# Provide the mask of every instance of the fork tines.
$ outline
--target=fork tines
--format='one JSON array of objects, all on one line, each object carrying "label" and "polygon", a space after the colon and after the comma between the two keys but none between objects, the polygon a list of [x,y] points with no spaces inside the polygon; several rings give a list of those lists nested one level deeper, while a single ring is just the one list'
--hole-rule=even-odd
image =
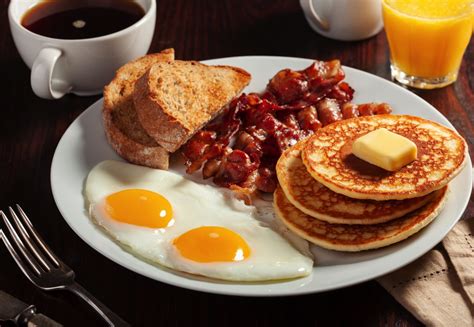
[{"label": "fork tines", "polygon": [[[36,286],[44,290],[53,290],[60,289],[72,292],[81,298],[95,310],[109,326],[130,326],[117,315],[98,300],[84,288],[75,282],[75,276],[74,271],[61,261],[48,247],[35,230],[30,220],[20,206],[16,205],[18,214],[9,206],[9,212],[14,222],[14,225],[4,212],[0,210],[0,214],[12,238],[6,236],[5,232],[0,229],[0,236],[16,263],[28,279]],[[17,248],[21,254],[22,255],[18,255]]]},{"label": "fork tines", "polygon": [[[30,271],[32,270],[36,276],[40,276],[42,272],[49,272],[53,269],[60,267],[61,262],[48,247],[35,230],[31,222],[21,207],[17,203],[16,207],[19,215],[14,211],[12,207],[8,208],[16,229],[13,225],[5,213],[0,210],[0,214],[8,231],[11,236],[11,242],[4,232],[0,229],[0,236],[12,256],[18,265],[28,278],[32,279]],[[19,255],[12,244],[13,243],[23,256]]]}]

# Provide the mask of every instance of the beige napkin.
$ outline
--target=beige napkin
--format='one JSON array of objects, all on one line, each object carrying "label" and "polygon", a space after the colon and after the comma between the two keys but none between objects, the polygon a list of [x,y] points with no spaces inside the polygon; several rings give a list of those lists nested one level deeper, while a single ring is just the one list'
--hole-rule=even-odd
[{"label": "beige napkin", "polygon": [[474,219],[460,221],[443,241],[444,248],[432,250],[416,261],[401,269],[378,279],[378,281],[390,294],[419,320],[428,326],[474,326]]},{"label": "beige napkin", "polygon": [[444,239],[440,245],[409,265],[394,272],[378,279],[378,281],[390,294],[419,320],[427,326],[474,326],[474,218],[460,221]]}]

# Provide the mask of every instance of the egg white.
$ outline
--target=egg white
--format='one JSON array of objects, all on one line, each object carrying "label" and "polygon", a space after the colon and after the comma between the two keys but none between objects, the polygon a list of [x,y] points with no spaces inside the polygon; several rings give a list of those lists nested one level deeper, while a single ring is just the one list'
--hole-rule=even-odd
[{"label": "egg white", "polygon": [[[313,264],[312,259],[300,253],[284,238],[257,220],[255,208],[244,204],[232,197],[230,192],[207,185],[198,184],[180,175],[171,172],[143,167],[117,161],[102,161],[89,172],[85,187],[85,195],[89,203],[90,216],[116,241],[125,247],[128,251],[137,256],[172,269],[219,279],[235,281],[258,281],[293,278],[305,276],[311,273]],[[188,231],[201,226],[219,226],[227,228],[235,232],[245,239],[251,250],[250,256],[244,260],[236,262],[199,263],[183,257],[173,245],[173,240]],[[173,206],[173,222],[171,226],[153,229],[119,222],[108,217],[104,209],[105,197],[119,191],[132,188],[149,190],[163,195]]]}]

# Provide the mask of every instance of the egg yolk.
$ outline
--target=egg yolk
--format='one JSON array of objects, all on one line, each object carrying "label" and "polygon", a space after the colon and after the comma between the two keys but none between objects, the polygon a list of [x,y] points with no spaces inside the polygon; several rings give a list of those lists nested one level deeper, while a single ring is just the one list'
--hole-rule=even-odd
[{"label": "egg yolk", "polygon": [[171,203],[166,198],[159,194],[148,190],[140,189],[128,189],[111,194],[105,198],[105,209],[107,214],[113,219],[117,221],[129,224],[152,228],[162,228],[168,226],[173,216]]},{"label": "egg yolk", "polygon": [[193,229],[185,233],[174,239],[173,244],[179,251],[182,256],[190,260],[203,263],[214,262],[228,262],[241,261],[247,258],[250,254],[250,249],[246,241],[238,234],[226,228],[215,226],[206,226]]}]

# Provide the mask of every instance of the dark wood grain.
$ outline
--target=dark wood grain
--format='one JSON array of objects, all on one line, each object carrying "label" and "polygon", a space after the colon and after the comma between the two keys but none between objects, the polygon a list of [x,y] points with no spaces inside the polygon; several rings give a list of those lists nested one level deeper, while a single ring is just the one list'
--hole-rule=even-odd
[{"label": "dark wood grain", "polygon": [[[49,174],[55,147],[69,124],[99,97],[80,97],[69,95],[60,100],[50,101],[40,99],[33,94],[29,82],[29,70],[22,61],[13,44],[7,21],[8,0],[0,0],[0,62],[2,83],[0,113],[0,209],[18,202],[34,214],[36,227],[61,258],[76,271],[80,283],[125,319],[137,326],[273,326],[279,324],[308,326],[331,325],[392,326],[419,326],[419,322],[374,281],[326,293],[293,297],[261,298],[232,297],[201,293],[174,287],[140,276],[108,260],[84,243],[67,225],[56,208],[51,192]],[[346,65],[361,69],[388,79],[389,74],[387,41],[383,32],[368,40],[357,42],[338,42],[321,37],[312,31],[306,23],[297,0],[224,1],[198,0],[192,1],[158,0],[156,31],[150,53],[169,47],[175,47],[177,58],[198,60],[241,55],[277,55],[324,59],[339,58]],[[45,293],[36,289],[22,275],[4,249],[0,246],[0,288],[30,303],[36,304],[41,312],[68,326],[100,326],[101,322],[93,312],[72,295],[59,292]],[[463,60],[458,83],[440,90],[415,92],[434,106],[449,119],[468,141],[471,157],[474,153],[474,45],[472,40]],[[464,216],[474,216],[474,204],[471,200]]]}]

